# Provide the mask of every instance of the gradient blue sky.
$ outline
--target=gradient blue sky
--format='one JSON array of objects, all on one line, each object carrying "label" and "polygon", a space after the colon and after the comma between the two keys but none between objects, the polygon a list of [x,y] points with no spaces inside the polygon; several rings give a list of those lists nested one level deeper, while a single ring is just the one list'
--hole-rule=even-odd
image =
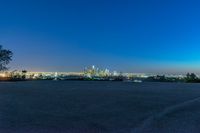
[{"label": "gradient blue sky", "polygon": [[126,72],[164,73],[183,73],[187,71],[192,72],[200,72],[200,1],[195,0],[0,0],[0,44],[14,51],[14,56],[13,61],[11,65],[11,69],[25,69],[35,71],[81,71],[85,66],[96,65],[100,67],[106,67],[112,70],[116,70]]}]

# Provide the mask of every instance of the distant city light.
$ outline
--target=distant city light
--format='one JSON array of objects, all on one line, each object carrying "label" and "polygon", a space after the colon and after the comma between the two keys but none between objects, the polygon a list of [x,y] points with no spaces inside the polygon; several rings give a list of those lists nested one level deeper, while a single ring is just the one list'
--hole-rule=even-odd
[{"label": "distant city light", "polygon": [[2,78],[6,77],[6,74],[5,73],[0,73],[0,77],[4,77]]}]

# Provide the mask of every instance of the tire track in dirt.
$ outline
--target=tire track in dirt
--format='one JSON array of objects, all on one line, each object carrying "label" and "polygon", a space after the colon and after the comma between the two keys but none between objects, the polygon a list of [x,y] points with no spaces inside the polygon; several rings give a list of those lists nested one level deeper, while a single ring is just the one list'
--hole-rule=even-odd
[{"label": "tire track in dirt", "polygon": [[200,102],[200,97],[195,98],[190,100],[188,100],[179,104],[174,105],[169,107],[165,109],[161,112],[155,115],[150,116],[150,117],[143,121],[143,123],[138,127],[132,130],[132,133],[145,133],[150,132],[151,126],[155,121],[162,119],[162,117],[163,117],[170,114],[174,113],[174,112],[183,108],[192,104],[196,102]]}]

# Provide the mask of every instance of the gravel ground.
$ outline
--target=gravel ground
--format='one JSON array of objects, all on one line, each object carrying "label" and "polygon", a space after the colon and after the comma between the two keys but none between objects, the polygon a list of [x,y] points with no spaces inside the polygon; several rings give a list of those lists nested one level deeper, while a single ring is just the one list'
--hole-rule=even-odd
[{"label": "gravel ground", "polygon": [[138,83],[116,82],[112,82],[78,81],[30,81],[26,82],[0,82],[0,133],[81,133],[200,133],[200,84],[170,83]]}]

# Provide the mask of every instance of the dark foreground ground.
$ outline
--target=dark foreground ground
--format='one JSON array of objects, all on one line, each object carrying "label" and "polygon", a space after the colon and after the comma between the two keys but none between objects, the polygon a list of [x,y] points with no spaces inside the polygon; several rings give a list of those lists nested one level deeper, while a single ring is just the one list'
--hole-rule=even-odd
[{"label": "dark foreground ground", "polygon": [[34,81],[32,82],[16,82],[6,83],[0,82],[0,133],[97,133],[111,133],[109,132],[118,133],[200,133],[200,84],[168,83],[144,83],[140,84],[120,82],[103,82],[81,81]]}]

